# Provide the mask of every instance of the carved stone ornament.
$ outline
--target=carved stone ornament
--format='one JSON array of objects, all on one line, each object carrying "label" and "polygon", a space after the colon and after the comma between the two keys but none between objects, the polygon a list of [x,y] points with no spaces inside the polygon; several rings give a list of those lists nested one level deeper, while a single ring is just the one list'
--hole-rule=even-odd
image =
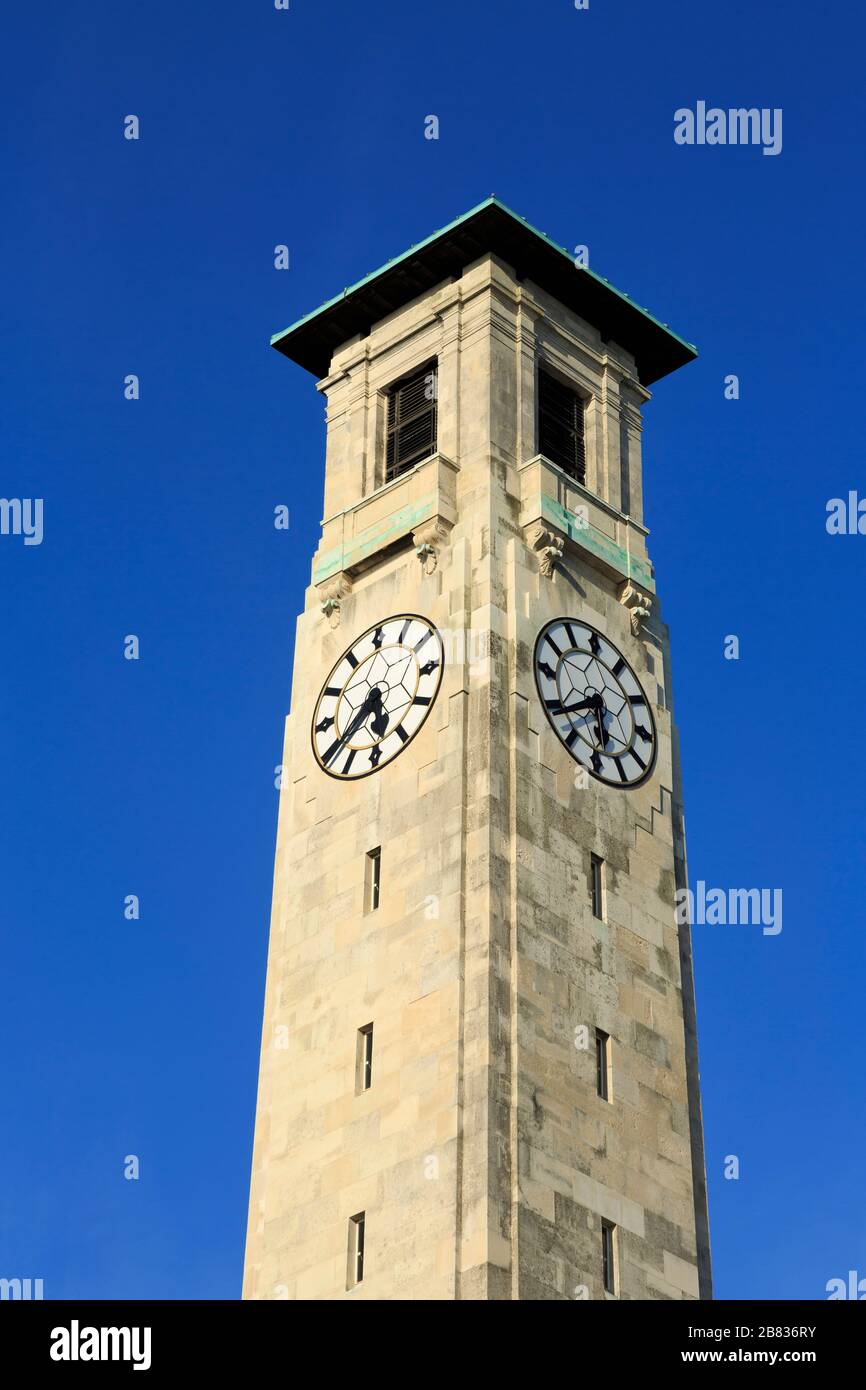
[{"label": "carved stone ornament", "polygon": [[554,572],[556,565],[562,558],[564,547],[564,538],[556,533],[550,530],[540,522],[535,522],[523,532],[528,543],[538,556],[541,573],[546,577],[550,577]]},{"label": "carved stone ornament", "polygon": [[342,574],[320,586],[320,592],[322,596],[321,611],[329,621],[330,626],[333,630],[339,626],[341,619],[341,603],[351,592],[352,587],[351,582],[346,575]]},{"label": "carved stone ornament", "polygon": [[650,617],[652,605],[652,597],[643,590],[634,585],[631,580],[626,580],[620,589],[619,600],[629,611],[632,635],[639,636],[643,625]]},{"label": "carved stone ornament", "polygon": [[423,523],[412,532],[415,551],[425,575],[432,575],[437,567],[439,550],[447,542],[451,527],[443,518],[437,516]]}]

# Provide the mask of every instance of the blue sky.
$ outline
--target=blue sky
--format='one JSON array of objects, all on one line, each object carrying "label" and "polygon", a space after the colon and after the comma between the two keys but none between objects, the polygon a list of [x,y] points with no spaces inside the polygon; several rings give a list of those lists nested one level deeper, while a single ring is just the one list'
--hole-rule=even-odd
[{"label": "blue sky", "polygon": [[[866,486],[862,444],[864,17],[840,1],[695,6],[692,0],[502,3],[290,3],[94,4],[19,7],[7,20],[2,163],[4,497],[44,498],[44,543],[0,536],[4,626],[0,766],[5,808],[2,847],[0,1275],[44,1278],[46,1297],[237,1298],[240,1289],[277,802],[273,779],[289,697],[292,635],[321,519],[324,413],[311,378],[267,347],[270,335],[492,193],[563,245],[588,244],[592,267],[700,347],[700,360],[657,386],[645,416],[645,487],[651,551],[673,644],[675,702],[683,743],[690,876],[713,885],[783,889],[784,926],[775,938],[754,927],[694,928],[716,1296],[821,1299],[827,1279],[866,1268],[863,1154],[863,565],[866,537],[826,534],[826,500]],[[783,108],[783,152],[675,145],[674,111],[697,104]],[[291,532],[273,530],[273,506],[291,506]],[[141,921],[123,920],[127,893],[141,895]],[[127,1153],[141,1158],[140,1182],[122,1179]],[[141,400],[123,400],[126,374],[140,375]],[[291,270],[273,269],[275,244],[290,246]],[[122,659],[127,633],[140,636],[141,660]],[[139,115],[141,139],[123,140],[123,117]],[[740,636],[740,661],[723,660],[725,635]],[[740,1157],[739,1181],[722,1178],[725,1155]],[[427,114],[440,117],[439,141],[422,138]],[[740,376],[740,400],[724,400],[727,374]]]}]

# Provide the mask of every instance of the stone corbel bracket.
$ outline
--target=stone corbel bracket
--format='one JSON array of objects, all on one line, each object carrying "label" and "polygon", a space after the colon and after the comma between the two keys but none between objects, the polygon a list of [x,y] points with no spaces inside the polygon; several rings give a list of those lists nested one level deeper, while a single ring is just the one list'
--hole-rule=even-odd
[{"label": "stone corbel bracket", "polygon": [[562,559],[564,548],[564,538],[556,532],[551,530],[538,520],[524,528],[524,537],[529,547],[538,555],[541,574],[549,578],[554,572],[557,563]]},{"label": "stone corbel bracket", "polygon": [[635,585],[631,579],[627,579],[620,587],[618,595],[620,603],[629,611],[632,635],[639,636],[643,626],[650,618],[653,598],[644,590]]},{"label": "stone corbel bracket", "polygon": [[328,620],[332,629],[339,626],[341,619],[341,603],[352,592],[352,582],[345,573],[341,574],[319,586],[319,592],[321,596],[321,611]]},{"label": "stone corbel bracket", "polygon": [[414,529],[412,533],[413,544],[424,574],[429,575],[433,574],[437,568],[439,552],[448,541],[452,524],[440,515],[437,515]]}]

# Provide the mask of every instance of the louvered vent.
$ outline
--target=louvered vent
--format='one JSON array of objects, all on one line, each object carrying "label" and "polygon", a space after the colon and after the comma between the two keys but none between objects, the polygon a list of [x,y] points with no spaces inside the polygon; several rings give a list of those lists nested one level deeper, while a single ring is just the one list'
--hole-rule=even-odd
[{"label": "louvered vent", "polygon": [[581,484],[585,484],[584,405],[578,394],[548,373],[539,370],[538,382],[539,400],[539,452]]},{"label": "louvered vent", "polygon": [[436,451],[437,423],[437,368],[435,362],[431,362],[392,386],[388,393],[387,416],[386,482],[396,478]]}]

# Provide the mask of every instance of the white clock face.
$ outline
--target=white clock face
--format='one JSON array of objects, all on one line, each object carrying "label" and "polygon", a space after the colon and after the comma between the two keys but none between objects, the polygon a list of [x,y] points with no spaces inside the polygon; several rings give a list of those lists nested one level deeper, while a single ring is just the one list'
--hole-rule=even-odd
[{"label": "white clock face", "polygon": [[534,662],[536,683],[550,725],[573,758],[598,780],[620,787],[632,787],[644,781],[651,774],[656,754],[656,732],[652,712],[637,677],[621,653],[606,638],[582,620],[561,617],[545,625],[536,642]]},{"label": "white clock face", "polygon": [[443,645],[438,631],[423,617],[402,614],[382,621],[360,636],[334,666],[320,694],[312,721],[312,747],[318,763],[330,776],[347,779],[366,776],[393,760],[418,732],[427,717],[438,693],[443,671]]}]

